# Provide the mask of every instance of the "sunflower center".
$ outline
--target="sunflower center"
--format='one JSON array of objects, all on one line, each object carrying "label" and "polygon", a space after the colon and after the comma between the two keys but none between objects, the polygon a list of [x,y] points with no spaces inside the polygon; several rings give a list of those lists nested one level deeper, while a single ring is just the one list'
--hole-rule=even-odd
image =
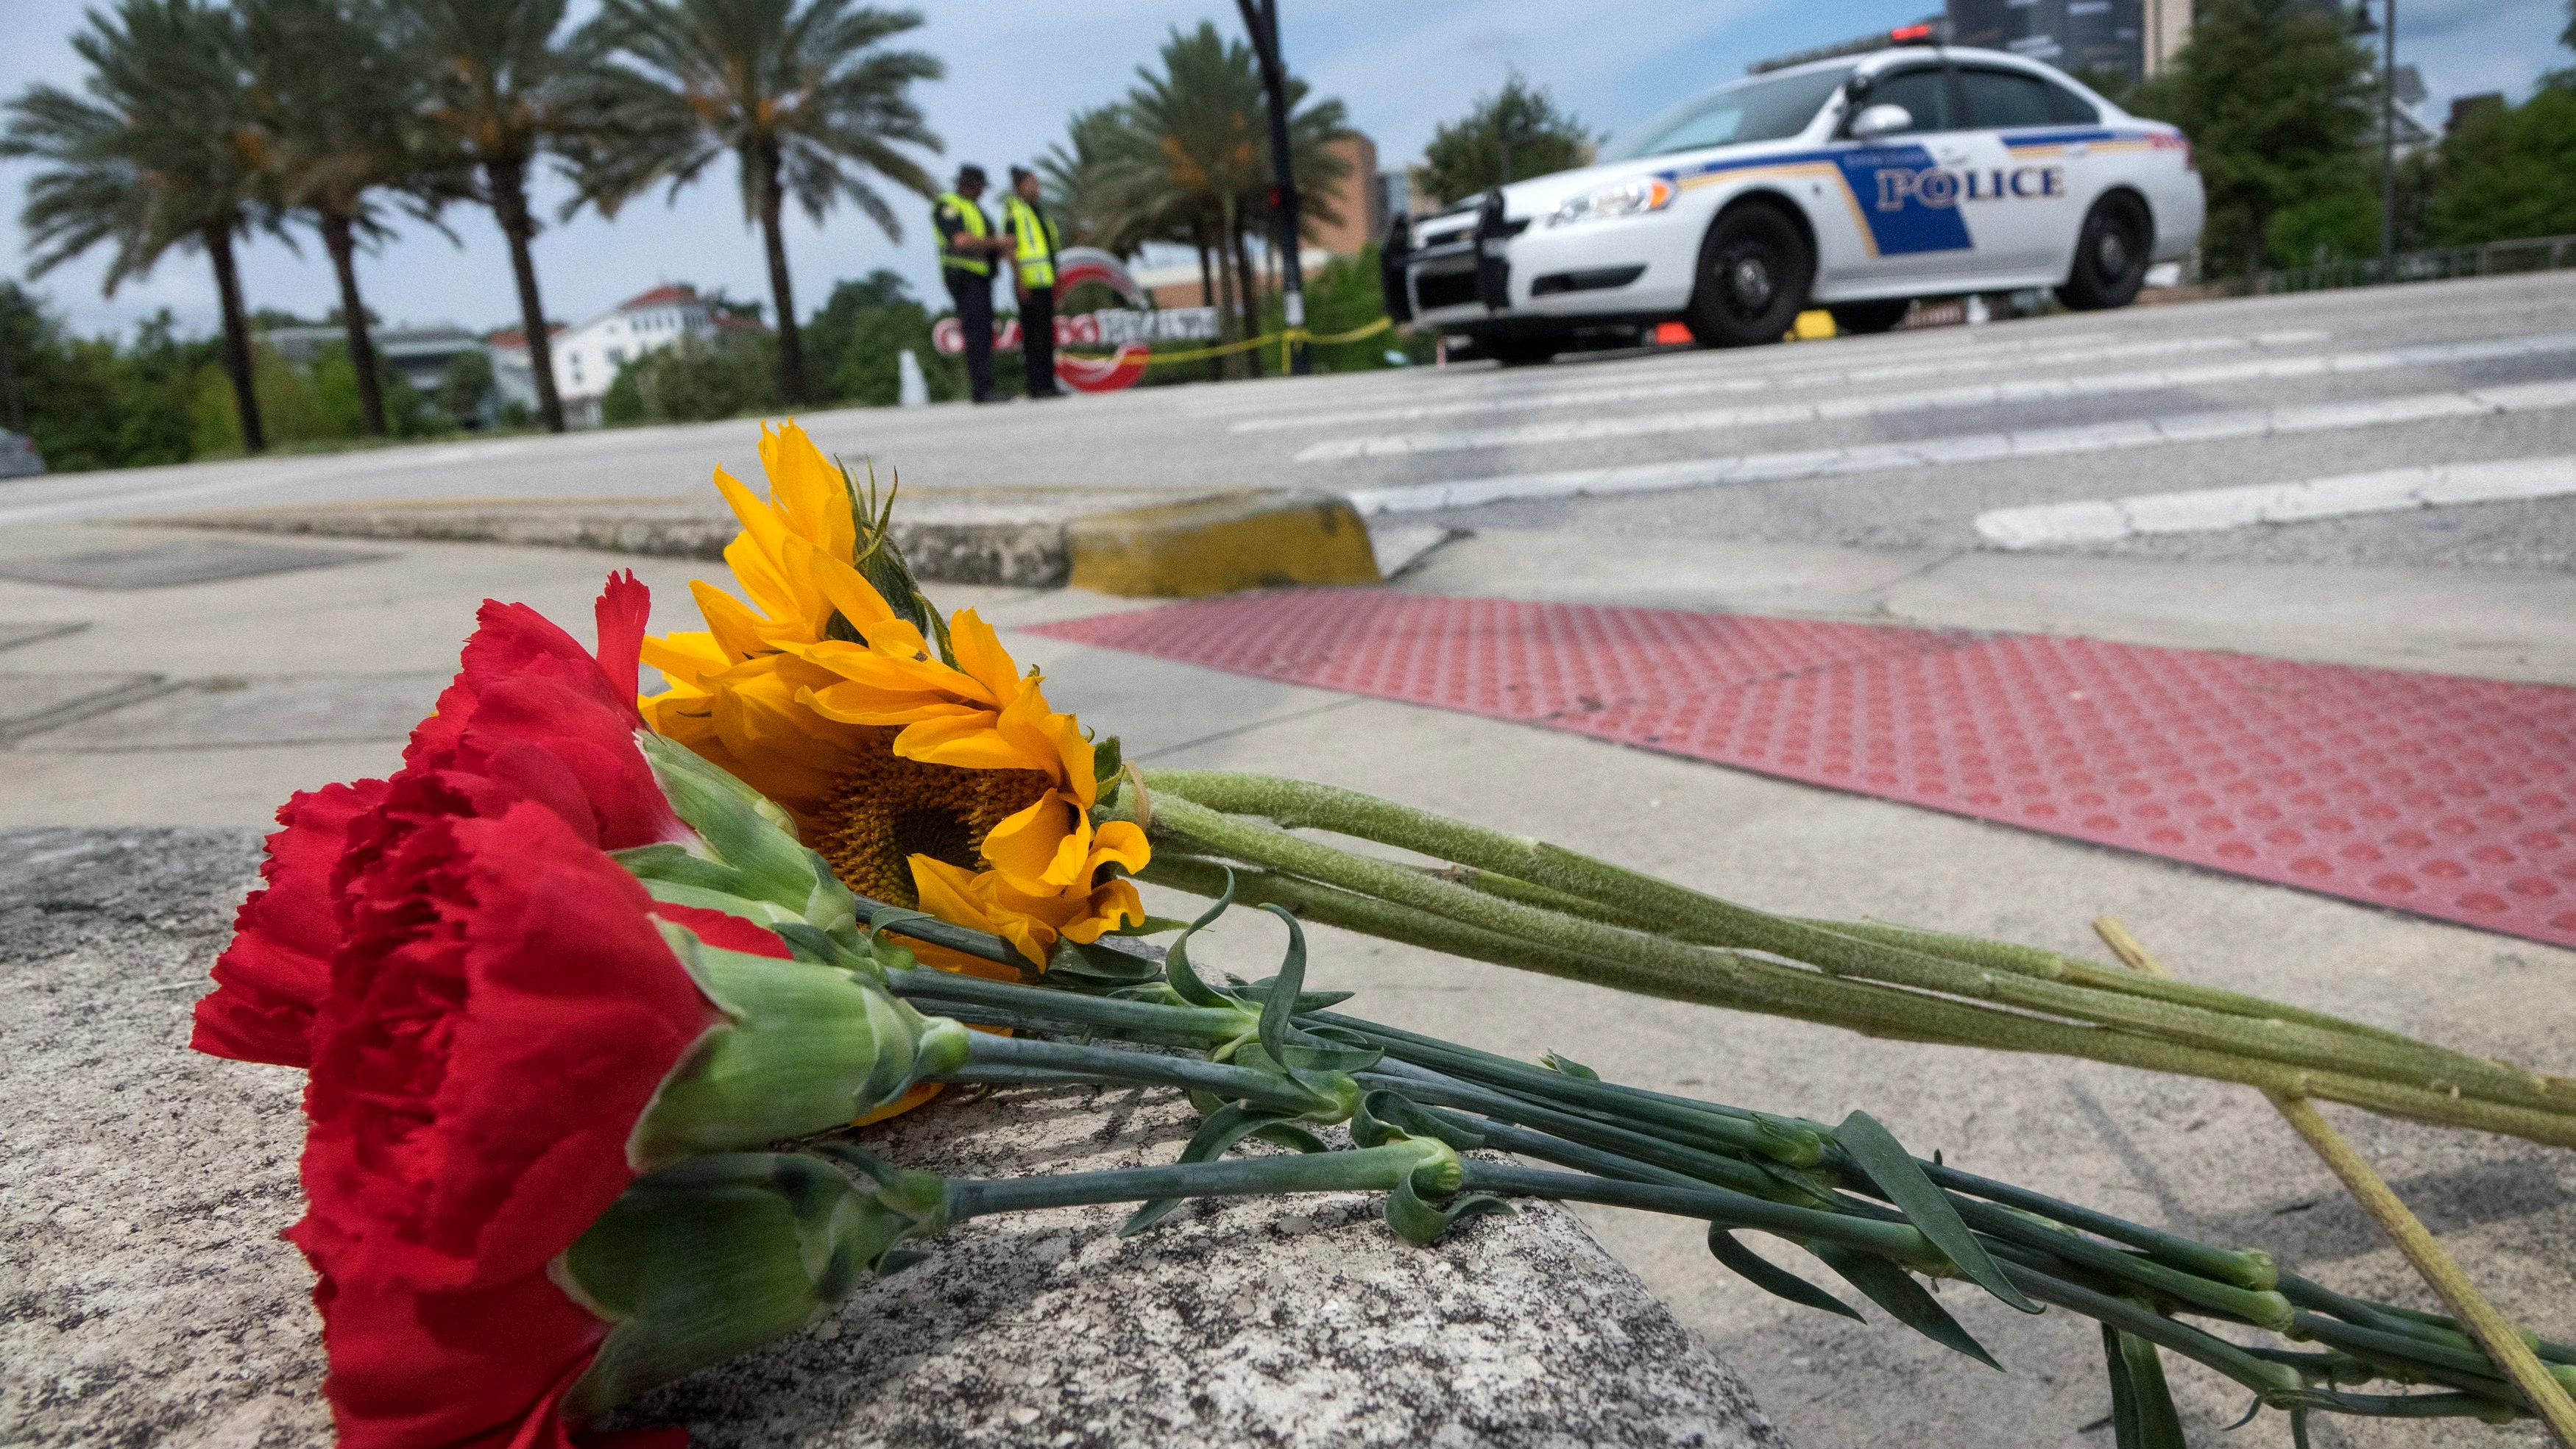
[{"label": "sunflower center", "polygon": [[857,766],[826,794],[815,812],[814,846],[847,886],[873,899],[911,909],[919,904],[908,860],[921,854],[968,870],[979,865],[983,840],[993,827],[1038,800],[1053,783],[1045,772],[1032,770],[983,770],[923,763],[892,755],[894,730],[886,730]]}]

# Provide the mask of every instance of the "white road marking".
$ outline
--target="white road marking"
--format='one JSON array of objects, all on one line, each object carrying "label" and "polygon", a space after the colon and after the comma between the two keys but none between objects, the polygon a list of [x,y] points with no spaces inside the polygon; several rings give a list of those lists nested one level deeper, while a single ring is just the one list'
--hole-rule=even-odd
[{"label": "white road marking", "polygon": [[2557,333],[2489,341],[2265,359],[2076,377],[2032,378],[1915,391],[1634,416],[1582,419],[1459,432],[1407,434],[1327,441],[1297,453],[1296,461],[1310,463],[1515,446],[1533,446],[1954,409],[2389,370],[2576,352],[2576,333]]},{"label": "white road marking", "polygon": [[2074,543],[2105,542],[2138,535],[2218,531],[2264,523],[2286,523],[2450,505],[2576,495],[2576,457],[2537,457],[2480,463],[2422,466],[2293,482],[2204,489],[1988,510],[1973,519],[1978,534],[1999,547],[2018,550]]},{"label": "white road marking", "polygon": [[2376,426],[2444,417],[2495,415],[2576,407],[2576,381],[2555,381],[2466,391],[2407,395],[2365,401],[2198,413],[2060,428],[1964,435],[1904,444],[1877,444],[1512,475],[1346,491],[1361,513],[1419,511],[1502,501],[1681,489],[1722,484],[1803,479],[2030,457],[2055,456]]},{"label": "white road marking", "polygon": [[2176,339],[2013,355],[1938,356],[1864,366],[1831,367],[1685,381],[1557,390],[1367,410],[1317,410],[1255,418],[1233,423],[1228,431],[1239,434],[1377,422],[1399,422],[1484,413],[1513,413],[1532,409],[1612,404],[1716,393],[1749,393],[1815,386],[1844,386],[2009,367],[2049,367],[2139,357],[2285,347],[2320,341],[2329,335],[2318,330],[2242,337],[2226,336]]}]

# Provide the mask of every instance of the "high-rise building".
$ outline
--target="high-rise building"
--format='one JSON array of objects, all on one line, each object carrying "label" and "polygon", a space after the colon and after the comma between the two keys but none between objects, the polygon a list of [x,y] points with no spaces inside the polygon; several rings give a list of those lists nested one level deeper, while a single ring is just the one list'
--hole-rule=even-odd
[{"label": "high-rise building", "polygon": [[2006,51],[2043,61],[2066,71],[2113,70],[2133,78],[2146,73],[2147,0],[1947,0],[1951,43]]}]

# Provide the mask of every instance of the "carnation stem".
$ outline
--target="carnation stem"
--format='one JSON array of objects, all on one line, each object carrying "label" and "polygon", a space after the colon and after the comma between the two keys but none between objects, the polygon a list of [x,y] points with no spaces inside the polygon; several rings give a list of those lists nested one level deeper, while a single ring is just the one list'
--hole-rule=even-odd
[{"label": "carnation stem", "polygon": [[1297,1112],[1318,1108],[1322,1099],[1278,1075],[1199,1059],[1063,1042],[975,1033],[964,1065],[936,1079],[962,1083],[983,1080],[1027,1082],[1033,1073],[1064,1081],[1116,1082],[1182,1087]]}]

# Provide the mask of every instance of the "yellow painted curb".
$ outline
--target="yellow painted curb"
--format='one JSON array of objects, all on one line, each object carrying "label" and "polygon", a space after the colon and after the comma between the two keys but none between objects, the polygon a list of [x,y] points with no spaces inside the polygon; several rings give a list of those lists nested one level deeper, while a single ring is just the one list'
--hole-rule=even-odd
[{"label": "yellow painted curb", "polygon": [[1123,596],[1197,597],[1252,588],[1303,585],[1373,585],[1381,582],[1366,525],[1347,500],[1337,495],[1292,490],[1250,490],[1185,501],[1090,515],[1068,524],[1066,536],[1070,585]]}]

